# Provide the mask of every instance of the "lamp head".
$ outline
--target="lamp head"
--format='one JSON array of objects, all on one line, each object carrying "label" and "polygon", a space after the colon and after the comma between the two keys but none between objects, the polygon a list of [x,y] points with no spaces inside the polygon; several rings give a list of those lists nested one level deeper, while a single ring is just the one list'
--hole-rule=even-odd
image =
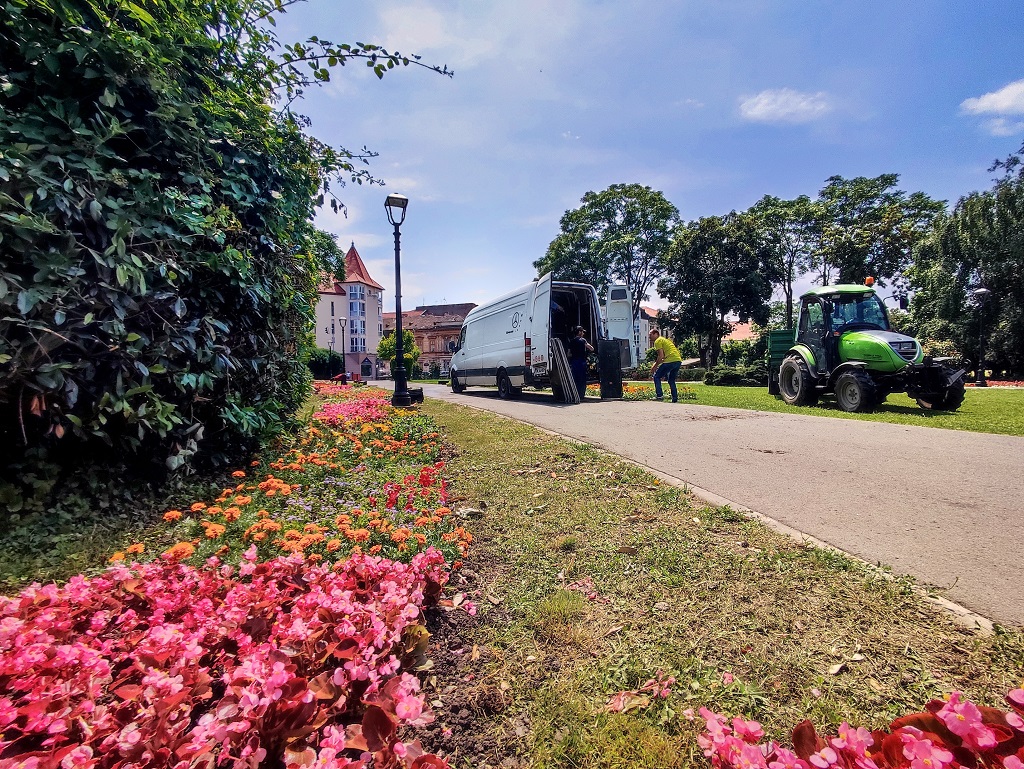
[{"label": "lamp head", "polygon": [[385,204],[389,222],[393,225],[401,225],[404,221],[408,204],[408,198],[399,194],[389,194],[386,199]]},{"label": "lamp head", "polygon": [[972,292],[975,297],[980,300],[984,300],[991,292],[988,288],[980,287],[973,290]]}]

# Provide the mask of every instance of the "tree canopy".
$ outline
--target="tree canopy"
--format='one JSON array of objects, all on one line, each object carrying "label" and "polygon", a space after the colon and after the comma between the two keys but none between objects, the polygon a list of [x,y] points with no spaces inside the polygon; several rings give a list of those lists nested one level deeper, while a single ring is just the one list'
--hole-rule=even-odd
[{"label": "tree canopy", "polygon": [[680,220],[678,210],[659,192],[639,184],[615,184],[601,192],[588,192],[582,197],[582,207],[565,212],[560,221],[560,232],[550,245],[544,257],[534,262],[539,276],[552,271],[556,280],[570,280],[593,284],[602,296],[611,282],[618,281],[626,284],[633,296],[633,318],[637,317],[641,303],[648,298],[649,292],[663,272],[663,259],[668,250],[673,230]]},{"label": "tree canopy", "polygon": [[764,324],[768,321],[773,284],[779,280],[780,272],[772,250],[763,240],[753,217],[733,212],[725,216],[705,217],[677,228],[667,259],[666,272],[658,283],[658,292],[672,303],[667,314],[674,322],[676,336],[699,335],[702,361],[709,367],[716,365],[721,349],[721,340],[731,329],[730,315]]}]

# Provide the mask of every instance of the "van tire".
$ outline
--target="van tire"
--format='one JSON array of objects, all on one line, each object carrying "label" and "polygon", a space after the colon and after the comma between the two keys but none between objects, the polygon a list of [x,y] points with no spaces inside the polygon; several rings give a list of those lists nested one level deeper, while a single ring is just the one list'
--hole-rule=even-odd
[{"label": "van tire", "polygon": [[456,372],[452,371],[451,374],[451,388],[454,394],[462,394],[466,389],[466,385],[459,382]]},{"label": "van tire", "polygon": [[516,396],[510,380],[505,370],[501,368],[497,374],[497,382],[498,395],[500,399],[507,400],[511,399]]}]

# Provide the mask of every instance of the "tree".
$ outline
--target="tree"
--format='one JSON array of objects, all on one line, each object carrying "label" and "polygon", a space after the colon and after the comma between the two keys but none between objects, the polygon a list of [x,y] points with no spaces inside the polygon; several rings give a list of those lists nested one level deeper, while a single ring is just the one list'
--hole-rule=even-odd
[{"label": "tree", "polygon": [[[1023,147],[1017,153],[995,164],[991,170],[1004,172],[988,191],[971,193],[959,201],[951,214],[938,220],[932,233],[918,246],[909,278],[915,292],[910,307],[912,325],[917,333],[934,344],[947,343],[974,361],[978,360],[983,338],[985,342],[984,358],[991,368],[1024,375],[1024,265],[1024,172]],[[972,293],[982,286],[990,291],[983,305]]]},{"label": "tree", "polygon": [[793,284],[803,273],[813,254],[816,242],[816,227],[819,217],[817,206],[805,195],[792,200],[785,200],[766,195],[747,212],[761,232],[777,264],[781,287],[785,300],[784,328],[792,328],[794,323],[793,300]]},{"label": "tree", "polygon": [[728,316],[734,314],[761,324],[768,322],[773,283],[779,281],[780,271],[771,249],[760,236],[758,224],[752,217],[734,212],[724,216],[705,217],[678,228],[667,258],[666,274],[658,283],[658,292],[672,303],[667,315],[676,320],[675,335],[699,334],[701,338],[701,360],[708,367],[716,366],[721,349],[721,339],[733,328]]},{"label": "tree", "polygon": [[[403,329],[403,356],[407,373],[411,375],[414,366],[421,356],[421,352],[416,344],[413,332],[408,329]],[[378,358],[390,362],[392,374],[394,373],[394,362],[396,358],[396,333],[392,331],[380,340],[377,350]]]},{"label": "tree", "polygon": [[362,166],[373,154],[329,147],[306,133],[308,123],[291,108],[304,89],[330,78],[330,67],[362,59],[378,73],[416,61],[368,44],[337,45],[318,39],[282,45],[271,22],[295,0],[221,0],[211,3],[98,0],[9,0],[0,19],[0,403],[0,466],[23,457],[132,463],[149,475],[188,464],[192,458],[219,464],[246,453],[281,427],[309,391],[305,359],[312,344],[312,310],[326,242],[310,224],[315,210],[339,183],[375,181]]},{"label": "tree", "polygon": [[551,242],[545,257],[534,262],[539,276],[552,271],[556,280],[573,280],[593,284],[603,296],[610,282],[619,281],[626,284],[633,296],[633,318],[638,317],[640,306],[663,271],[663,260],[671,241],[671,233],[680,220],[678,210],[659,192],[638,184],[613,185],[600,193],[588,192],[582,199],[582,207],[566,212],[560,220],[560,234]]},{"label": "tree", "polygon": [[895,188],[899,178],[897,174],[884,174],[874,178],[861,177],[846,179],[840,176],[831,176],[817,198],[816,246],[804,262],[804,270],[816,273],[816,280],[825,286],[835,280],[842,283],[862,283],[866,277],[873,276],[880,286],[899,280],[911,263],[912,249],[929,231],[934,218],[945,210],[945,201],[937,201],[920,192],[909,194]]}]

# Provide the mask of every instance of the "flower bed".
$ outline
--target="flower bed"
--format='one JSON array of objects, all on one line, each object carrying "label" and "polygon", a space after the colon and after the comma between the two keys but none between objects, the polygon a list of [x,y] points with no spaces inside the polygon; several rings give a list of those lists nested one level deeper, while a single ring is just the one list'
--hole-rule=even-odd
[{"label": "flower bed", "polygon": [[842,722],[836,735],[819,735],[808,720],[794,728],[792,751],[772,741],[763,742],[764,732],[757,722],[734,718],[731,722],[724,716],[702,708],[700,714],[707,726],[698,741],[715,769],[935,769],[972,767],[1024,769],[1024,689],[1015,689],[1007,695],[1008,711],[976,706],[957,692],[951,693],[947,700],[929,702],[925,712],[908,715],[894,721],[887,730],[870,731]]},{"label": "flower bed", "polygon": [[[250,553],[238,569],[212,561],[199,569],[166,557],[149,564],[114,567],[96,578],[74,578],[65,586],[34,586],[0,605],[0,700],[1,765],[30,767],[261,767],[268,756],[283,756],[286,765],[349,766],[336,756],[343,750],[373,753],[380,766],[395,766],[398,758],[421,755],[416,744],[404,745],[395,736],[398,725],[429,723],[416,678],[403,673],[401,653],[413,654],[420,646],[419,622],[424,601],[435,599],[447,576],[443,556],[432,550],[416,556],[409,565],[361,555],[333,568],[310,565],[297,555],[258,564]],[[422,760],[410,766],[443,765]]]},{"label": "flower bed", "polygon": [[[396,737],[399,727],[415,727],[433,720],[409,669],[421,662],[428,636],[422,625],[422,609],[437,602],[450,568],[465,553],[471,539],[449,510],[438,434],[429,418],[391,408],[384,390],[318,382],[319,405],[312,423],[287,451],[234,473],[238,485],[163,516],[179,541],[150,564],[133,562],[147,550],[140,541],[111,556],[112,567],[97,577],[74,577],[65,587],[35,585],[0,605],[0,767],[39,769],[81,767],[347,767],[446,767],[444,761]],[[460,609],[476,611],[468,601]]]},{"label": "flower bed", "polygon": [[[653,384],[639,384],[623,383],[623,400],[630,401],[651,400],[655,399],[655,392]],[[697,394],[692,388],[685,386],[677,386],[677,392],[680,400],[697,400]],[[589,385],[586,393],[590,397],[600,397],[600,388],[595,385]],[[664,383],[663,390],[667,396],[669,392],[668,386]]]}]

